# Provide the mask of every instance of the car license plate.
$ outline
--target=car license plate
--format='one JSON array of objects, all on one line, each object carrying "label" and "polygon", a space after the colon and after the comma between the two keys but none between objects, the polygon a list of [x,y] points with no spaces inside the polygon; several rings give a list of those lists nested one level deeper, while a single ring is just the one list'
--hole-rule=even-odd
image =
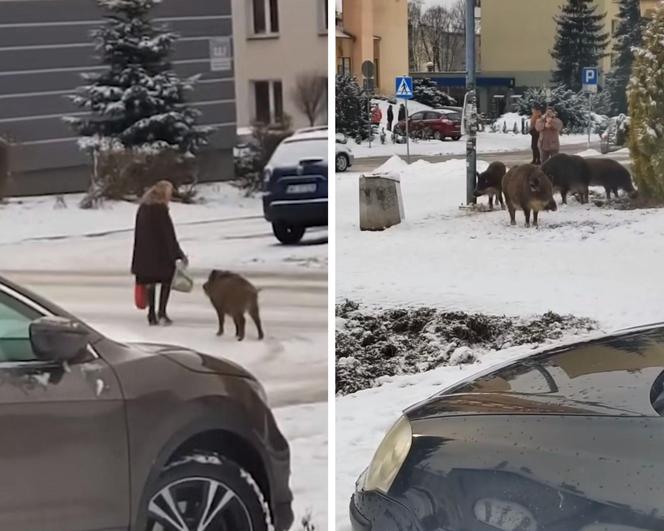
[{"label": "car license plate", "polygon": [[311,183],[309,184],[300,184],[288,185],[286,192],[290,194],[295,194],[312,193],[316,191],[316,183]]}]

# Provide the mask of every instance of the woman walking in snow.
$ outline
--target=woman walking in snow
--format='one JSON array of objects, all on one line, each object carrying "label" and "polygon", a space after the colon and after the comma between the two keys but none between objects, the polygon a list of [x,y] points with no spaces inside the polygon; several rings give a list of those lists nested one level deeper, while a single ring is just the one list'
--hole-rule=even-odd
[{"label": "woman walking in snow", "polygon": [[540,135],[538,147],[540,151],[542,164],[554,155],[558,153],[560,149],[560,144],[559,135],[563,128],[563,122],[557,117],[553,108],[547,108],[544,116],[538,119],[536,123],[536,129]]},{"label": "woman walking in snow", "polygon": [[399,110],[398,113],[398,121],[401,122],[406,120],[406,111],[405,106],[404,104],[400,104]]},{"label": "woman walking in snow", "polygon": [[[134,245],[131,272],[135,275],[137,284],[146,286],[149,306],[148,321],[151,326],[159,324],[166,325],[173,324],[167,314],[167,307],[177,260],[182,259],[186,264],[187,260],[179,245],[168,207],[174,191],[173,185],[168,181],[159,181],[144,194],[136,216]],[[158,283],[161,286],[158,313],[156,309],[156,287]]]},{"label": "woman walking in snow", "polygon": [[394,118],[394,114],[392,105],[391,103],[388,107],[387,114],[387,129],[388,131],[392,131],[392,125]]}]

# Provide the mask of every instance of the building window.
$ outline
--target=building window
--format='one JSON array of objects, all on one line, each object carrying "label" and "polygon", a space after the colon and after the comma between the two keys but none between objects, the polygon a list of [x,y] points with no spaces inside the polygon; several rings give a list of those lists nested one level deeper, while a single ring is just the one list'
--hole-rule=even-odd
[{"label": "building window", "polygon": [[350,57],[337,57],[337,74],[342,75],[351,75],[351,68]]},{"label": "building window", "polygon": [[322,33],[327,32],[328,28],[328,15],[327,17],[328,9],[328,0],[318,0],[319,12],[319,31]]},{"label": "building window", "polygon": [[283,110],[283,86],[281,81],[253,81],[255,107],[254,118],[255,122],[266,124],[280,123],[283,119],[284,115]]},{"label": "building window", "polygon": [[253,35],[266,35],[279,33],[279,23],[278,0],[251,0],[252,4],[253,23],[252,28]]},{"label": "building window", "polygon": [[375,69],[375,73],[374,77],[375,81],[375,87],[379,87],[381,86],[380,69],[380,62],[378,58],[375,58],[374,61]]}]

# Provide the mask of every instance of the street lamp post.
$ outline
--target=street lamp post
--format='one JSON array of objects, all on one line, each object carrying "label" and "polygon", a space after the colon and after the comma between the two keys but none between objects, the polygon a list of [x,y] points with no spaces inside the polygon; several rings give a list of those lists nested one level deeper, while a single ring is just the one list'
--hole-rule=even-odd
[{"label": "street lamp post", "polygon": [[476,176],[476,136],[477,128],[476,97],[475,28],[475,0],[466,0],[465,4],[466,30],[465,40],[466,63],[466,108],[464,109],[466,116],[466,163],[467,173],[466,202],[468,205],[476,203],[474,195]]}]

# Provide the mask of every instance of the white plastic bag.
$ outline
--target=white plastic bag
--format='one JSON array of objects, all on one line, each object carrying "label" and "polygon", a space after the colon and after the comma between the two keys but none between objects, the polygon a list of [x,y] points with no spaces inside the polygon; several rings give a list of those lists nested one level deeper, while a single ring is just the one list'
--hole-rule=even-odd
[{"label": "white plastic bag", "polygon": [[193,279],[187,270],[185,262],[177,259],[175,272],[172,283],[172,289],[179,292],[190,293],[193,289],[194,283]]}]

